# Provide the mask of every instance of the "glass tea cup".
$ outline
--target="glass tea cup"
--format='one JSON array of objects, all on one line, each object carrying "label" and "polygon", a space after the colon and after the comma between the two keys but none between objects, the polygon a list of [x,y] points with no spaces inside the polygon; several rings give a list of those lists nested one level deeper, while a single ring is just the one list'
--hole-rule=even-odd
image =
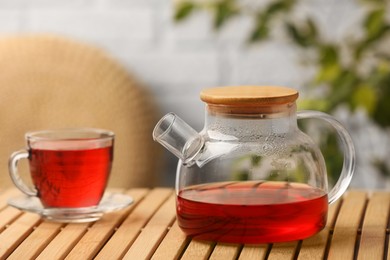
[{"label": "glass tea cup", "polygon": [[[25,137],[27,144],[27,148],[13,153],[10,157],[9,162],[9,170],[10,176],[16,187],[28,196],[40,198],[39,199],[44,209],[50,209],[51,214],[56,214],[55,218],[66,219],[66,214],[75,215],[68,218],[72,219],[83,218],[90,208],[96,207],[101,200],[106,188],[111,169],[113,159],[114,133],[110,131],[90,128],[73,128],[71,129],[47,130],[26,133]],[[17,164],[22,159],[28,159],[31,177],[34,187],[32,188],[25,184],[19,174]]]}]

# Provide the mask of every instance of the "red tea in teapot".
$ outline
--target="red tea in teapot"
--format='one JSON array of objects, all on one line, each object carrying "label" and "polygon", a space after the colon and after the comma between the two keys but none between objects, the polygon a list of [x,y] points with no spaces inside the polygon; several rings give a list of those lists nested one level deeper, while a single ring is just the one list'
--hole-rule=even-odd
[{"label": "red tea in teapot", "polygon": [[326,224],[328,201],[327,194],[323,191],[305,184],[281,182],[223,182],[189,187],[180,191],[177,198],[177,213],[179,226],[187,235],[199,239],[238,243],[265,243],[298,240],[311,236],[321,230]]}]

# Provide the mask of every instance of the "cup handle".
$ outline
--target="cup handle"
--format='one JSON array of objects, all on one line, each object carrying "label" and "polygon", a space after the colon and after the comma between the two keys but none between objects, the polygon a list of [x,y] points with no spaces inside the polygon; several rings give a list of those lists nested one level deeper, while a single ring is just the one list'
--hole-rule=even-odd
[{"label": "cup handle", "polygon": [[35,188],[31,188],[26,185],[22,180],[18,172],[17,165],[20,159],[27,158],[29,157],[29,153],[25,150],[21,150],[16,152],[15,152],[10,156],[8,164],[9,172],[11,178],[13,182],[18,189],[24,193],[29,196],[37,196],[37,191]]},{"label": "cup handle", "polygon": [[334,128],[338,134],[341,142],[343,146],[344,157],[342,170],[339,178],[332,190],[328,194],[328,200],[329,204],[334,202],[341,197],[348,187],[350,183],[355,169],[356,161],[355,149],[353,143],[352,139],[348,131],[344,128],[342,124],[333,117],[323,112],[307,110],[297,112],[297,118],[300,119],[314,118],[323,120],[330,124]]}]

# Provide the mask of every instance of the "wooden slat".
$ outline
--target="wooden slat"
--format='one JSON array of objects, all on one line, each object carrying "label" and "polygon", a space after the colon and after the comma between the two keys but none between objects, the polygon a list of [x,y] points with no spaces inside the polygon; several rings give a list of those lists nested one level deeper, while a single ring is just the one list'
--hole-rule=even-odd
[{"label": "wooden slat", "polygon": [[376,259],[384,259],[385,244],[386,236],[386,230],[388,223],[389,214],[390,206],[390,193],[380,192],[376,192],[371,197],[367,206],[366,213],[364,219],[359,249],[358,259],[364,260],[365,259],[375,260]]},{"label": "wooden slat", "polygon": [[125,259],[149,259],[152,255],[159,244],[165,235],[169,227],[173,222],[175,218],[175,194],[172,194],[168,201],[165,202],[147,224],[141,232],[135,241],[130,249],[123,258]]},{"label": "wooden slat", "polygon": [[214,242],[192,240],[183,255],[181,259],[183,260],[202,259],[208,259],[210,255],[214,248],[215,244]]},{"label": "wooden slat", "polygon": [[92,223],[72,223],[66,225],[56,237],[54,237],[50,244],[42,251],[36,259],[42,259],[40,260],[51,259],[63,259],[71,250],[75,245],[87,231]]},{"label": "wooden slat", "polygon": [[8,225],[22,214],[23,212],[15,208],[8,206],[10,207],[7,207],[3,210],[0,213],[0,233],[5,229],[7,225]]},{"label": "wooden slat", "polygon": [[327,223],[324,229],[314,236],[304,240],[302,242],[301,248],[298,257],[299,260],[304,260],[308,259],[313,260],[320,259],[324,259],[325,257],[327,241],[330,234],[330,231],[334,224],[337,216],[338,209],[341,203],[341,199],[329,206]]},{"label": "wooden slat", "polygon": [[260,245],[244,245],[244,247],[243,247],[239,257],[239,260],[244,260],[249,259],[254,260],[261,259],[265,259],[268,249],[269,245],[267,244],[264,244]]},{"label": "wooden slat", "polygon": [[273,244],[270,253],[268,257],[268,260],[284,260],[293,259],[296,253],[297,245],[298,247],[298,242],[288,242],[284,243],[277,243]]},{"label": "wooden slat", "polygon": [[123,257],[123,256],[130,247],[141,230],[166,199],[173,193],[172,189],[162,188],[158,188],[150,191],[144,199],[137,204],[135,208],[132,212],[117,230],[99,253],[95,259],[119,259]]},{"label": "wooden slat", "polygon": [[241,248],[241,246],[237,244],[231,244],[217,243],[209,259],[212,260],[216,260],[220,259],[222,260],[237,259],[237,257]]},{"label": "wooden slat", "polygon": [[36,225],[40,222],[41,218],[37,214],[29,213],[24,213],[24,214],[3,231],[0,235],[0,258],[5,258],[28,236]]},{"label": "wooden slat", "polygon": [[328,259],[333,260],[349,260],[354,258],[355,248],[356,241],[359,227],[364,211],[367,195],[365,192],[355,191],[351,191],[345,195],[336,221],[333,235],[329,251]]},{"label": "wooden slat", "polygon": [[12,260],[13,259],[17,260],[22,259],[35,259],[37,256],[44,248],[53,238],[60,230],[63,224],[50,222],[45,221],[35,228],[33,232],[27,237],[9,257],[8,259]]},{"label": "wooden slat", "polygon": [[[124,219],[134,207],[134,205],[131,205],[125,209],[107,214],[105,215],[99,220],[92,225],[81,239],[70,252],[65,259],[90,259],[94,257],[99,251],[113,233],[118,226]],[[140,199],[146,194],[147,190],[145,189],[140,189],[138,190],[133,190],[128,193],[133,199],[138,201]]]},{"label": "wooden slat", "polygon": [[[64,259],[80,240],[83,236],[94,223],[70,223],[63,227],[60,233],[55,237],[53,239],[49,245],[45,247],[45,249],[38,255],[37,259]],[[120,192],[120,190],[110,190],[113,192]]]},{"label": "wooden slat", "polygon": [[183,251],[189,242],[190,240],[179,227],[177,221],[175,221],[175,222],[157,249],[152,258],[152,259],[156,260],[163,259],[179,259],[179,258],[183,252]]},{"label": "wooden slat", "polygon": [[[340,259],[344,260],[355,259],[390,259],[389,240],[389,234],[388,230],[390,206],[390,192],[376,192],[367,197],[367,192],[351,191],[343,197],[343,201],[329,207],[327,227],[317,235],[303,241],[299,247],[299,242],[254,245],[239,245],[197,241],[186,237],[175,221],[175,196],[172,189],[159,188],[154,190],[142,189],[130,190],[129,194],[135,198],[136,202],[131,207],[115,213],[106,214],[102,219],[94,223],[74,224],[64,224],[42,221],[39,215],[31,213],[25,213],[6,205],[6,201],[11,197],[20,194],[16,189],[6,190],[0,193],[0,259],[6,258],[13,259],[33,259],[39,254],[38,259],[64,259],[69,253],[69,259],[87,259],[94,258],[97,253],[97,259],[171,259],[266,259],[291,259],[297,256],[299,260],[308,259]],[[361,229],[361,235],[357,232]],[[329,252],[324,251],[329,248]]]}]

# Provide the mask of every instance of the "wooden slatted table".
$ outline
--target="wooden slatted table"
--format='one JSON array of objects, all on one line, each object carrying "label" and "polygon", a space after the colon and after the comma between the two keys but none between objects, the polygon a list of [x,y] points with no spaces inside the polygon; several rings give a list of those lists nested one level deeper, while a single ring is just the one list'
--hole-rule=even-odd
[{"label": "wooden slatted table", "polygon": [[350,191],[340,200],[330,207],[328,225],[320,233],[306,240],[287,243],[252,245],[230,244],[197,241],[186,238],[177,225],[175,218],[175,201],[174,190],[167,188],[156,188],[154,189],[131,189],[123,192],[132,196],[136,202],[129,207],[117,212],[107,214],[97,222],[80,224],[64,224],[47,221],[32,213],[22,212],[6,204],[7,199],[19,193],[14,189],[0,191],[0,259],[89,259],[93,258],[100,259],[228,259],[346,259],[390,259],[389,234],[390,192],[380,192]]}]

